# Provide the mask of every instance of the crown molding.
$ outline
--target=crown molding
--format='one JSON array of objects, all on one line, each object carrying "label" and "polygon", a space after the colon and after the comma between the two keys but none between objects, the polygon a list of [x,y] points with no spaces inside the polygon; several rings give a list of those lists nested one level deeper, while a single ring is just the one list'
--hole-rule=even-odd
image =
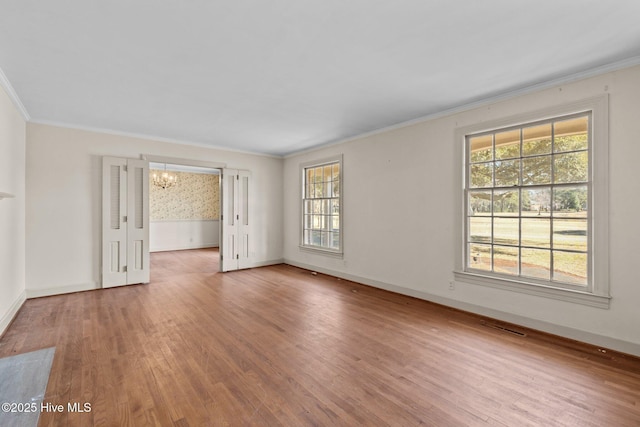
[{"label": "crown molding", "polygon": [[313,152],[333,146],[338,145],[371,136],[391,131],[436,119],[471,110],[480,107],[558,86],[566,84],[631,67],[640,65],[640,56],[633,57],[585,70],[561,77],[530,85],[500,94],[433,113],[417,118],[363,133],[335,141],[331,141],[298,151],[294,151],[284,155],[285,159]]},{"label": "crown molding", "polygon": [[31,119],[26,109],[6,76],[0,67],[0,84],[7,94],[13,103],[16,108],[20,113],[24,120],[27,122]]},{"label": "crown molding", "polygon": [[561,77],[534,84],[482,99],[433,113],[417,118],[334,141],[330,141],[308,148],[279,155],[242,150],[199,142],[187,141],[136,133],[119,131],[46,120],[32,120],[29,114],[1,68],[0,69],[0,83],[25,121],[33,123],[94,132],[176,144],[193,146],[278,159],[287,158],[309,153],[326,148],[417,124],[451,115],[498,102],[557,86],[577,81],[634,66],[640,65],[640,56],[636,56]]},{"label": "crown molding", "polygon": [[279,159],[283,159],[283,156],[278,155],[231,148],[207,143],[182,140],[132,132],[120,131],[109,129],[72,124],[58,121],[42,120],[30,120],[29,123],[75,130],[118,136],[168,143],[182,145],[199,147],[228,152]]}]

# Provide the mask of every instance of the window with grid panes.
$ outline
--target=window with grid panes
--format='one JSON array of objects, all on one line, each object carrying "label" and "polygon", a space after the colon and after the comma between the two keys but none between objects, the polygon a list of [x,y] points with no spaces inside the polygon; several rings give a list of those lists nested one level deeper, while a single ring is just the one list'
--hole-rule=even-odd
[{"label": "window with grid panes", "polygon": [[332,160],[302,167],[303,181],[303,209],[302,246],[304,247],[338,253],[342,252],[341,232],[341,159]]},{"label": "window with grid panes", "polygon": [[591,125],[592,113],[581,113],[472,135],[466,137],[467,164],[466,201],[466,227],[465,270],[493,275],[517,277],[544,284],[550,283],[557,287],[580,290],[590,288],[592,278],[590,273],[591,209],[589,205],[591,186],[590,174]]}]

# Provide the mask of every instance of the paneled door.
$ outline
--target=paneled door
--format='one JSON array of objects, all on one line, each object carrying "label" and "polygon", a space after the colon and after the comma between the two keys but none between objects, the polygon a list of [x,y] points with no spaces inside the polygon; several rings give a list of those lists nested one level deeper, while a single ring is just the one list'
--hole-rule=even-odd
[{"label": "paneled door", "polygon": [[148,283],[150,279],[149,254],[149,199],[148,195],[149,177],[149,169],[147,160],[128,159],[104,156],[103,161],[102,214],[102,288],[139,283]]},{"label": "paneled door", "polygon": [[221,186],[222,192],[221,245],[221,272],[229,271],[247,268],[251,268],[251,220],[249,211],[250,191],[250,172],[245,170],[229,169],[224,168],[222,172],[222,182]]}]

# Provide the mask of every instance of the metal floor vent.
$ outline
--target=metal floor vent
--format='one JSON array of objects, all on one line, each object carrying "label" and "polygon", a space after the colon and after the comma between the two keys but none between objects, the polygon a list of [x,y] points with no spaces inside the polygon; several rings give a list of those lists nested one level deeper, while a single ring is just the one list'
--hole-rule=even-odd
[{"label": "metal floor vent", "polygon": [[521,332],[514,329],[496,324],[490,323],[482,322],[483,325],[492,328],[500,330],[509,333],[522,337],[527,337],[526,333]]}]

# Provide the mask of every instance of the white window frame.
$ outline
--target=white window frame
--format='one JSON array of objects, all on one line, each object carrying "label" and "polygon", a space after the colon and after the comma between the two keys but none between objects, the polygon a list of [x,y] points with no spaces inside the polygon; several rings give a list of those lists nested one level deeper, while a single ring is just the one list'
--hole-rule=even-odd
[{"label": "white window frame", "polygon": [[[343,186],[344,178],[343,157],[341,153],[340,155],[325,158],[303,163],[300,164],[300,195],[301,199],[300,206],[300,243],[299,248],[304,251],[331,256],[339,258],[343,257],[344,242],[343,215]],[[340,171],[339,190],[339,194],[338,198],[339,204],[339,249],[305,244],[304,240],[305,220],[305,214],[304,205],[305,201],[306,169],[335,163],[339,164]]]},{"label": "white window frame", "polygon": [[[460,189],[461,196],[457,200],[457,209],[460,227],[456,227],[456,254],[454,276],[457,281],[545,297],[602,308],[608,308],[610,300],[609,277],[609,245],[608,218],[609,214],[608,185],[608,153],[609,149],[608,112],[608,95],[601,96],[496,120],[458,128],[455,133],[456,151],[459,170],[463,174],[456,174],[456,188]],[[590,237],[588,251],[591,284],[583,290],[550,282],[514,276],[502,276],[476,270],[468,271],[466,267],[466,228],[467,216],[464,210],[466,205],[467,159],[466,140],[467,136],[558,117],[591,112],[591,138],[589,150],[589,161],[591,194],[588,203]]]}]

